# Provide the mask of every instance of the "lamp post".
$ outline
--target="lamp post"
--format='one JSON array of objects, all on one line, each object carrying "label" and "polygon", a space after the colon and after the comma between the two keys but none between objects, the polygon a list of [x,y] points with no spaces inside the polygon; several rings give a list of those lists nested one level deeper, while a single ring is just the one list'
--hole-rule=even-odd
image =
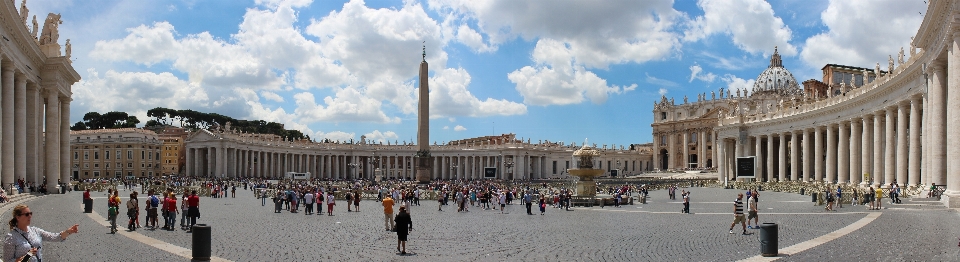
[{"label": "lamp post", "polygon": [[618,159],[616,163],[617,165],[617,171],[618,175],[622,172],[620,172],[621,170],[621,161],[619,160]]},{"label": "lamp post", "polygon": [[376,183],[381,181],[382,179],[382,172],[379,167],[380,161],[378,157],[376,155],[376,149],[373,153],[372,157],[368,159],[368,163],[374,167],[374,182]]},{"label": "lamp post", "polygon": [[505,159],[504,166],[506,167],[507,171],[507,172],[511,177],[512,180],[513,172],[512,168],[513,168],[515,164],[513,160],[511,159]]}]

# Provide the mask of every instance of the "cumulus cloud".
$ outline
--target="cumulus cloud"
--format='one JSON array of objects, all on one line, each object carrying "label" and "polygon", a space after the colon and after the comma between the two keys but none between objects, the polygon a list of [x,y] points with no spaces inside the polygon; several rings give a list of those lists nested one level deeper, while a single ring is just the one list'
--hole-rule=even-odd
[{"label": "cumulus cloud", "polygon": [[727,89],[735,95],[737,90],[740,90],[742,96],[747,95],[749,91],[754,87],[755,81],[753,78],[748,80],[742,79],[730,74],[726,74],[720,78],[727,84]]},{"label": "cumulus cloud", "polygon": [[[129,28],[122,38],[97,41],[89,57],[108,62],[131,62],[157,72],[119,72],[111,70],[101,76],[94,71],[74,88],[77,97],[92,97],[90,106],[137,112],[159,105],[228,114],[238,118],[252,118],[279,122],[303,132],[341,138],[349,134],[335,131],[316,133],[307,125],[319,122],[353,122],[400,123],[400,114],[410,115],[416,112],[415,82],[421,47],[427,45],[427,60],[434,72],[444,72],[447,56],[443,49],[447,42],[438,22],[428,16],[419,3],[411,1],[398,8],[369,9],[362,0],[354,0],[344,4],[343,8],[318,18],[305,18],[297,9],[311,5],[311,0],[256,0],[257,6],[247,9],[236,33],[226,38],[218,38],[207,32],[180,35],[171,23],[162,21]],[[439,103],[439,107],[456,107],[461,109],[450,116],[481,116],[525,114],[525,105],[501,99],[478,98],[468,91],[470,77],[466,70],[457,68],[451,73],[439,73],[431,79],[434,95],[449,98],[451,103]],[[461,40],[483,50],[483,36],[471,28],[458,31]],[[261,103],[266,101],[281,102],[293,100],[296,108],[269,107]],[[277,94],[281,91],[298,90],[290,97]],[[433,110],[437,116],[446,116],[446,110]],[[84,110],[84,103],[74,103],[76,109]]]},{"label": "cumulus cloud", "polygon": [[267,91],[260,91],[260,96],[267,100],[268,100],[276,102],[282,102],[284,101],[283,97],[273,92]]},{"label": "cumulus cloud", "polygon": [[[464,32],[463,37],[458,36],[458,40],[480,52],[486,47],[493,48],[502,43],[518,38],[537,41],[532,54],[534,66],[525,66],[507,75],[524,98],[524,103],[535,105],[563,105],[580,103],[587,99],[595,103],[604,103],[609,94],[619,94],[636,88],[635,84],[622,86],[609,85],[589,69],[595,68],[606,69],[610,64],[641,63],[666,57],[678,48],[679,36],[671,31],[683,15],[673,9],[671,1],[601,1],[585,5],[577,1],[472,1],[462,0],[448,1],[430,0],[429,7],[447,15],[444,24],[455,24],[458,32]],[[468,28],[474,29],[480,36],[474,35]]]},{"label": "cumulus cloud", "polygon": [[[926,11],[926,5],[919,1],[898,1],[894,0],[862,1],[839,1],[831,0],[827,8],[821,13],[821,19],[828,30],[806,39],[804,48],[800,55],[802,61],[809,67],[820,68],[829,63],[871,68],[878,62],[885,68],[889,54],[895,57],[900,47],[909,47],[910,37],[915,35],[923,19],[918,13]],[[904,52],[909,56],[909,50]]]},{"label": "cumulus cloud", "polygon": [[691,75],[689,81],[691,84],[693,80],[696,79],[706,82],[712,82],[715,80],[716,76],[715,74],[709,72],[703,73],[703,69],[698,65],[700,64],[695,64],[691,66],[690,65]]},{"label": "cumulus cloud", "polygon": [[752,53],[772,53],[771,47],[778,46],[782,55],[791,56],[797,54],[797,48],[790,43],[792,36],[792,31],[781,19],[775,15],[771,5],[767,2],[762,0],[700,0],[697,4],[704,11],[704,15],[695,18],[688,24],[688,28],[684,33],[683,40],[688,41],[697,41],[718,33],[729,35],[735,44],[742,50]]},{"label": "cumulus cloud", "polygon": [[668,92],[668,90],[664,88],[660,88],[658,91],[658,95],[659,94],[662,96],[667,94]]},{"label": "cumulus cloud", "polygon": [[610,94],[619,94],[636,89],[636,83],[626,86],[608,85],[606,80],[585,69],[583,65],[575,64],[571,58],[571,51],[568,46],[563,43],[547,39],[538,41],[533,57],[538,66],[526,66],[508,74],[508,79],[516,85],[516,89],[524,98],[524,103],[536,105],[556,105],[577,104],[587,99],[596,104],[604,103]]},{"label": "cumulus cloud", "polygon": [[468,129],[460,125],[458,125],[454,127],[454,131],[460,132],[461,131],[465,131]]},{"label": "cumulus cloud", "polygon": [[328,139],[332,141],[348,142],[356,137],[355,133],[350,133],[341,131],[321,132],[320,131],[313,133],[315,135],[311,136],[317,140]]},{"label": "cumulus cloud", "polygon": [[500,100],[489,98],[482,101],[475,97],[467,88],[470,84],[471,78],[468,72],[462,68],[452,69],[448,68],[435,72],[435,76],[430,78],[430,86],[432,90],[430,96],[431,117],[468,116],[477,117],[481,116],[502,115],[521,115],[527,112],[526,106],[522,104],[501,99]]},{"label": "cumulus cloud", "polygon": [[366,137],[366,141],[369,143],[385,142],[391,140],[395,140],[399,137],[395,132],[391,131],[382,132],[378,130],[375,130],[371,132],[363,135]]}]

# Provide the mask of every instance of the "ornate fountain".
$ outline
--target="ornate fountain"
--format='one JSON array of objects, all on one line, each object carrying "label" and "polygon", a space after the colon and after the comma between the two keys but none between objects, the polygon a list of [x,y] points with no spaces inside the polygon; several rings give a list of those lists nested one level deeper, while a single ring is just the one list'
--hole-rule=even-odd
[{"label": "ornate fountain", "polygon": [[573,156],[577,159],[576,168],[568,169],[567,172],[571,175],[579,178],[576,184],[576,196],[581,197],[588,197],[592,198],[596,196],[596,183],[594,182],[594,178],[604,173],[604,170],[600,169],[593,169],[593,158],[599,156],[600,152],[592,148],[585,142],[582,147],[574,152]]}]

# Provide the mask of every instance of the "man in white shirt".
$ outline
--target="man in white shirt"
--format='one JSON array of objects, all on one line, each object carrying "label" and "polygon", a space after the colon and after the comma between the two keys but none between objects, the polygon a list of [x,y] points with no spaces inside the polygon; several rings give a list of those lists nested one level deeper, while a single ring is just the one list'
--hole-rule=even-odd
[{"label": "man in white shirt", "polygon": [[305,215],[309,215],[313,213],[313,209],[314,197],[313,193],[309,191],[308,190],[304,197],[305,211]]}]

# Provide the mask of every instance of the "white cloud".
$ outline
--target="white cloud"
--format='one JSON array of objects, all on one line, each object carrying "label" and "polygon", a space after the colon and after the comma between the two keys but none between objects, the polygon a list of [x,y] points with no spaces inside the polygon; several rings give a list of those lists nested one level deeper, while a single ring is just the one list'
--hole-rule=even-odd
[{"label": "white cloud", "polygon": [[430,99],[431,117],[468,116],[476,117],[480,116],[503,115],[519,115],[526,114],[527,110],[526,106],[522,104],[501,99],[499,100],[488,98],[482,101],[475,97],[467,89],[470,83],[471,79],[470,75],[463,68],[453,69],[448,68],[439,71],[435,71],[435,75],[429,79],[431,88]]},{"label": "white cloud", "polygon": [[586,98],[597,105],[605,102],[609,94],[619,94],[636,89],[636,84],[623,87],[614,85],[609,86],[606,81],[592,72],[587,70],[581,65],[574,64],[571,58],[571,51],[568,46],[558,41],[542,39],[538,42],[533,54],[534,60],[539,64],[535,67],[527,66],[508,74],[508,79],[516,84],[516,88],[524,98],[524,103],[536,105],[557,105],[576,104],[581,102]]},{"label": "white cloud", "polygon": [[391,131],[382,132],[378,130],[375,130],[371,132],[363,135],[366,137],[366,141],[369,143],[386,142],[390,140],[394,140],[398,138],[398,136],[395,132]]},{"label": "white cloud", "polygon": [[341,131],[323,132],[318,131],[311,137],[317,140],[328,139],[332,141],[348,142],[356,137],[355,133],[349,133]]},{"label": "white cloud", "polygon": [[368,97],[362,95],[359,90],[349,87],[339,89],[336,93],[336,97],[328,96],[322,99],[326,107],[317,103],[313,94],[308,92],[299,93],[294,95],[294,99],[297,106],[294,113],[300,120],[310,123],[319,121],[334,122],[365,122],[388,123],[400,123],[400,117],[388,117],[381,109],[381,101]]},{"label": "white cloud", "polygon": [[746,96],[753,87],[755,83],[754,79],[745,80],[729,74],[726,74],[720,78],[728,85],[726,89],[730,91],[736,97],[736,91],[739,90],[741,91],[741,96]]},{"label": "white cloud", "polygon": [[[806,39],[804,49],[800,55],[804,64],[811,67],[820,68],[829,63],[871,68],[878,62],[886,69],[888,56],[892,54],[895,60],[900,47],[909,47],[910,37],[915,35],[923,19],[919,12],[926,12],[926,6],[923,2],[915,1],[882,0],[872,1],[841,1],[831,0],[828,7],[821,13],[821,19],[829,30]],[[909,56],[909,49],[904,53]]]},{"label": "white cloud", "polygon": [[691,66],[690,65],[691,75],[689,81],[691,84],[693,80],[696,79],[706,82],[712,82],[715,80],[716,76],[715,74],[709,72],[705,73],[703,73],[703,69],[698,65],[700,64],[695,64]]},{"label": "white cloud", "polygon": [[260,96],[268,100],[278,102],[284,102],[284,101],[283,97],[273,92],[267,91],[260,91]]},{"label": "white cloud", "polygon": [[430,0],[428,4],[430,8],[447,15],[446,19],[456,20],[458,24],[475,25],[479,33],[487,37],[490,44],[495,46],[519,37],[530,40],[537,39],[549,39],[566,44],[572,52],[571,58],[580,64],[593,68],[604,68],[611,63],[642,62],[662,58],[672,52],[679,43],[678,36],[670,31],[681,18],[682,14],[672,8],[672,1],[664,0],[636,1],[599,1],[586,4],[579,1],[489,1],[455,0],[450,1]]},{"label": "white cloud", "polygon": [[454,131],[460,132],[461,131],[465,131],[468,129],[460,125],[458,125],[454,127]]},{"label": "white cloud", "polygon": [[456,35],[456,39],[460,42],[469,47],[479,52],[492,52],[497,50],[497,46],[491,46],[483,42],[482,36],[477,32],[471,28],[465,25],[461,25],[457,30]]},{"label": "white cloud", "polygon": [[667,94],[668,92],[668,90],[664,88],[660,88],[658,91],[658,95],[659,94],[662,96]]},{"label": "white cloud", "polygon": [[449,130],[449,126],[445,126],[444,125],[443,130]]},{"label": "white cloud", "polygon": [[785,25],[781,18],[775,15],[771,5],[767,2],[762,0],[699,0],[698,5],[704,12],[703,16],[697,17],[690,21],[689,27],[684,33],[683,40],[688,41],[697,41],[708,37],[713,34],[721,33],[729,35],[739,48],[750,53],[772,53],[771,47],[779,46],[779,53],[786,56],[792,56],[797,54],[797,48],[791,44],[792,32],[789,27]]}]

